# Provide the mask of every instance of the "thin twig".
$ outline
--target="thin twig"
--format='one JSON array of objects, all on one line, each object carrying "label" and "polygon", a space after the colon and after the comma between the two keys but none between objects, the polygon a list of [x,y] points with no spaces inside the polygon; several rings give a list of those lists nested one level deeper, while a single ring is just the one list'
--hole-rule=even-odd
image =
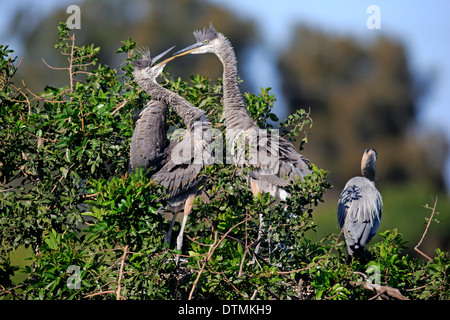
[{"label": "thin twig", "polygon": [[278,300],[280,300],[280,297],[271,290],[269,289],[267,285],[264,288],[264,290],[268,293],[274,298]]},{"label": "thin twig", "polygon": [[12,288],[7,289],[2,286],[2,291],[0,291],[0,295],[7,294],[15,290],[16,289],[20,288],[26,285],[24,284],[20,285],[19,285]]},{"label": "thin twig", "polygon": [[[71,67],[75,68],[79,68],[83,67],[84,68],[90,65],[93,65],[94,62],[91,61],[91,62],[76,64],[75,64]],[[87,58],[89,56],[83,56],[83,58]],[[79,71],[74,71],[74,73],[77,72]]]},{"label": "thin twig", "polygon": [[58,183],[62,183],[61,182],[64,177],[64,175],[61,175],[61,177],[57,183],[56,183],[51,191],[51,193],[53,193],[57,187]]},{"label": "thin twig", "polygon": [[251,217],[249,217],[233,226],[223,235],[219,241],[217,241],[217,237],[218,233],[216,231],[215,233],[215,237],[214,241],[213,246],[211,246],[204,260],[203,266],[202,266],[192,287],[189,295],[188,300],[191,300],[196,287],[201,275],[205,269],[206,265],[211,258],[214,252],[218,247],[221,243],[233,229],[251,219]]},{"label": "thin twig", "polygon": [[125,262],[125,260],[128,250],[128,245],[124,247],[124,252],[122,258],[119,274],[119,278],[117,282],[117,287],[116,294],[117,300],[121,300],[121,294],[120,296],[121,286],[121,281],[123,274],[123,270]]},{"label": "thin twig", "polygon": [[357,282],[351,281],[350,284],[354,286],[361,286],[365,289],[373,291],[377,293],[386,294],[391,297],[393,297],[400,300],[410,300],[410,299],[402,295],[398,289],[392,287],[379,285],[366,282]]},{"label": "thin twig", "polygon": [[[39,96],[32,92],[26,85],[23,79],[22,78],[22,83],[27,91],[33,96],[37,99],[45,102],[58,103],[64,103],[69,102],[69,100],[59,101],[54,100],[54,98],[55,98],[63,94],[64,94],[67,89],[61,92],[52,99],[47,99]],[[27,99],[28,101],[28,98]]]},{"label": "thin twig", "polygon": [[317,265],[323,261],[324,260],[328,258],[331,253],[332,249],[336,247],[340,237],[343,232],[343,229],[341,229],[341,231],[336,239],[335,244],[333,247],[331,247],[325,257],[321,259],[312,265],[310,265],[310,266],[298,269],[289,271],[278,271],[277,269],[277,273],[281,275],[285,275],[298,272],[304,271],[309,269]]},{"label": "thin twig", "polygon": [[2,83],[4,83],[5,84],[0,87],[0,91],[4,88],[9,81],[13,78],[20,66],[23,60],[23,56],[20,60],[18,65],[16,69],[15,67],[14,70],[12,74],[8,77],[1,79],[0,79]]},{"label": "thin twig", "polygon": [[[72,41],[70,58],[69,61],[69,69],[70,87],[70,91],[72,94],[73,90],[73,68],[74,54],[75,38],[75,34],[71,34],[73,35],[69,37]],[[71,99],[72,101],[72,98]]]},{"label": "thin twig", "polygon": [[50,142],[54,143],[58,142],[58,140],[54,140],[46,138],[39,137],[29,132],[25,132],[26,134],[30,135],[35,138],[38,139],[43,139],[45,141],[50,141]]},{"label": "thin twig", "polygon": [[242,275],[243,271],[243,266],[245,259],[246,256],[249,249],[248,244],[248,221],[246,221],[245,224],[245,248],[243,257],[240,264],[238,276],[239,277]]},{"label": "thin twig", "polygon": [[367,282],[368,278],[367,275],[361,272],[357,271],[353,271],[354,274],[360,275],[364,277]]},{"label": "thin twig", "polygon": [[385,291],[381,291],[374,296],[368,299],[369,300],[374,300],[378,298],[379,297],[380,297],[385,293],[387,292]]},{"label": "thin twig", "polygon": [[[203,273],[205,267],[211,256],[213,251],[215,250],[213,246],[211,246],[206,257],[202,266],[196,278],[192,287],[189,295],[188,300],[191,300],[192,298],[193,293],[202,273]],[[215,239],[213,245],[215,245],[217,241],[217,231],[215,234]]]},{"label": "thin twig", "polygon": [[90,294],[83,296],[87,298],[99,295],[107,294],[111,294],[116,292],[112,290],[107,290],[109,291],[102,291],[91,294]]},{"label": "thin twig", "polygon": [[[435,213],[437,202],[437,196],[436,196],[432,210],[431,215],[428,222],[425,230],[419,242],[414,248],[414,250],[421,254],[423,256],[430,261],[432,261],[432,258],[431,258],[420,250],[418,248],[421,244],[424,239],[425,236],[431,223],[433,216]],[[428,206],[427,207],[428,209]]]},{"label": "thin twig", "polygon": [[430,285],[435,282],[438,278],[435,278],[435,279],[422,286],[414,288],[408,289],[404,290],[408,292],[419,290],[420,290]]},{"label": "thin twig", "polygon": [[[31,115],[31,105],[30,101],[28,97],[22,90],[18,89],[15,85],[11,84],[10,85],[10,86],[20,93],[20,94],[24,96],[28,105],[28,115]],[[23,83],[23,80],[22,81]]]},{"label": "thin twig", "polygon": [[69,70],[69,68],[67,67],[54,67],[49,65],[44,59],[45,58],[41,58],[45,65],[49,68],[53,70]]},{"label": "thin twig", "polygon": [[127,104],[128,100],[126,98],[112,113],[111,111],[111,115],[113,115],[121,109]]},{"label": "thin twig", "polygon": [[[75,74],[76,74],[80,73],[89,75],[93,75],[94,73],[86,71],[78,70],[73,72]],[[83,81],[77,80],[75,81],[81,82]]]},{"label": "thin twig", "polygon": [[[196,241],[194,238],[192,238],[188,235],[185,236],[192,242],[199,245],[200,246],[209,247],[211,247],[215,244],[207,244]],[[205,255],[208,253],[203,253],[205,254],[198,254],[197,256]]]}]

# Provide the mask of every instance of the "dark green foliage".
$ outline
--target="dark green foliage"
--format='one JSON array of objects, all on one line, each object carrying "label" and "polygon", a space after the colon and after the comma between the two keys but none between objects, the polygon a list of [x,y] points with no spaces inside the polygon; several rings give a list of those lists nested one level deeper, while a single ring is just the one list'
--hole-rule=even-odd
[{"label": "dark green foliage", "polygon": [[[130,60],[136,44],[129,38],[116,53],[128,54],[119,77],[116,70],[98,63],[97,56],[100,49],[92,45],[80,47],[75,45],[75,38],[64,25],[60,25],[57,49],[68,58],[68,85],[60,88],[46,87],[43,93],[36,95],[19,89],[12,81],[15,70],[13,52],[4,46],[0,47],[0,297],[8,299],[274,299],[367,299],[377,295],[360,284],[372,279],[380,285],[399,289],[403,297],[422,299],[449,299],[448,277],[449,255],[437,249],[435,259],[427,262],[411,258],[406,253],[402,235],[396,230],[383,232],[381,241],[370,246],[365,260],[347,260],[344,241],[335,233],[317,242],[310,241],[310,235],[317,227],[314,223],[314,210],[330,187],[327,180],[328,172],[311,165],[312,175],[287,187],[292,196],[286,202],[276,203],[268,193],[254,198],[244,177],[250,168],[240,168],[224,163],[205,168],[198,196],[186,227],[183,251],[179,252],[163,242],[170,223],[157,212],[165,203],[164,189],[148,178],[143,170],[128,174],[129,146],[134,126],[132,117],[150,97],[132,81]],[[192,76],[189,84],[166,73],[162,84],[204,110],[216,129],[223,133],[221,94],[221,82],[214,84],[202,76]],[[245,94],[250,115],[262,126],[267,126],[267,120],[279,121],[271,111],[275,99],[268,89],[263,89],[259,95]],[[279,125],[292,140],[301,132],[305,135],[302,145],[306,142],[305,126],[312,122],[305,110],[300,110]],[[12,264],[10,258],[21,245],[30,248],[31,264],[20,269]],[[184,128],[178,117],[170,108],[168,119],[169,126]],[[18,273],[26,273],[26,280],[17,284],[14,279]],[[180,253],[182,263],[176,267],[175,259]],[[179,224],[175,224],[173,239],[178,234]],[[384,298],[397,298],[386,294],[379,294]],[[264,217],[260,231],[260,215]]]},{"label": "dark green foliage", "polygon": [[266,88],[268,89],[261,88],[261,92],[259,95],[247,93],[244,93],[244,97],[246,100],[246,105],[249,112],[252,117],[256,122],[259,127],[266,127],[271,126],[266,122],[270,119],[272,121],[279,121],[278,117],[274,113],[270,112],[276,99],[274,95],[270,93],[271,88]]}]

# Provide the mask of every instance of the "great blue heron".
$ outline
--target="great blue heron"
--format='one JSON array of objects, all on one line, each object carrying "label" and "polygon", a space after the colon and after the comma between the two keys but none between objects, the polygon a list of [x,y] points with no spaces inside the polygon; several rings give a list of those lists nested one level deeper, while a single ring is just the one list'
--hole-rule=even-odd
[{"label": "great blue heron", "polygon": [[362,157],[361,166],[362,176],[354,177],[348,181],[343,190],[338,201],[337,214],[338,222],[340,227],[343,231],[347,247],[347,251],[350,256],[361,254],[367,242],[375,235],[380,223],[383,205],[381,196],[375,186],[375,169],[377,157],[377,152],[370,148],[365,150]]},{"label": "great blue heron", "polygon": [[[216,31],[211,23],[208,29],[198,30],[194,32],[196,43],[175,53],[174,58],[187,54],[194,54],[213,53],[219,58],[223,65],[223,89],[225,126],[227,131],[227,143],[230,138],[233,144],[240,138],[248,141],[258,139],[262,136],[267,138],[267,131],[261,130],[250,116],[239,88],[237,80],[237,60],[231,43],[223,34]],[[255,169],[251,172],[248,178],[253,194],[269,192],[272,196],[279,200],[285,200],[289,195],[284,188],[297,177],[301,179],[310,172],[308,167],[309,161],[298,152],[290,141],[278,136],[274,137],[269,135],[269,139],[264,139],[264,143],[258,143],[258,157],[244,163],[253,165]],[[259,158],[260,155],[267,155],[266,159],[276,159],[276,162],[265,163],[263,159]]]},{"label": "great blue heron", "polygon": [[[277,135],[272,135],[265,130],[261,130],[250,116],[239,88],[237,78],[237,60],[231,43],[223,34],[216,31],[211,23],[208,29],[194,31],[196,43],[175,53],[174,58],[187,54],[195,54],[212,53],[216,55],[223,64],[223,101],[224,108],[223,115],[225,122],[227,144],[233,151],[237,145],[237,150],[235,158],[236,164],[245,165],[251,165],[255,168],[246,178],[254,196],[260,193],[270,193],[276,200],[286,200],[290,195],[285,189],[291,182],[298,178],[302,179],[311,172],[308,167],[310,161],[297,152],[291,142]],[[260,222],[258,236],[258,240],[262,238],[263,215],[259,214]],[[249,158],[244,157],[248,145],[251,153]],[[256,253],[258,252],[260,243],[257,241]]]},{"label": "great blue heron", "polygon": [[[131,171],[139,167],[149,168],[151,177],[165,187],[169,195],[169,204],[167,210],[173,213],[173,218],[168,232],[165,241],[170,243],[171,233],[178,213],[182,210],[184,214],[179,234],[177,238],[177,249],[182,250],[184,228],[189,214],[192,209],[200,178],[199,174],[210,160],[209,146],[210,130],[211,126],[202,110],[194,106],[180,96],[160,86],[156,80],[162,71],[167,62],[174,58],[169,58],[155,65],[155,61],[167,53],[171,49],[152,59],[149,50],[142,52],[142,57],[132,62],[134,67],[133,76],[136,82],[153,98],[139,114],[132,140],[130,151],[130,161]],[[166,121],[167,105],[171,106],[182,119],[186,127],[181,140],[169,141],[166,130]]]}]

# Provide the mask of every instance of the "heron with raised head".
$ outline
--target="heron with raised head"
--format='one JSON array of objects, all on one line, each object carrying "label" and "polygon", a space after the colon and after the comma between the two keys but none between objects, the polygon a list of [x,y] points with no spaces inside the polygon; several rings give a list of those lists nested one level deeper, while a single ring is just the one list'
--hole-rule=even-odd
[{"label": "heron with raised head", "polygon": [[[130,169],[134,170],[138,167],[149,169],[149,173],[152,178],[166,188],[169,198],[169,204],[165,209],[173,214],[171,225],[165,239],[166,243],[170,243],[171,235],[178,213],[183,212],[183,217],[179,234],[177,238],[177,249],[182,250],[184,229],[196,196],[200,179],[200,173],[206,164],[210,164],[210,132],[211,126],[202,110],[194,106],[177,94],[159,85],[156,80],[163,70],[166,64],[174,58],[169,58],[157,64],[155,62],[166,54],[172,48],[152,59],[149,51],[143,51],[141,57],[132,62],[134,69],[132,73],[135,80],[153,99],[138,114],[130,150]],[[167,134],[166,123],[167,105],[171,106],[182,119],[186,127],[181,139],[169,141]]]},{"label": "heron with raised head", "polygon": [[[270,134],[265,130],[260,129],[250,116],[239,88],[237,78],[237,61],[234,50],[229,40],[221,33],[216,31],[211,23],[207,29],[193,31],[196,43],[175,53],[174,57],[190,54],[196,54],[213,53],[218,57],[223,66],[223,101],[224,108],[223,115],[226,131],[227,147],[234,156],[235,165],[252,165],[254,169],[250,172],[246,178],[254,196],[260,193],[269,193],[277,200],[286,200],[290,195],[285,189],[291,182],[298,178],[302,180],[305,176],[311,172],[309,168],[309,160],[299,154],[291,142],[279,136]],[[263,215],[259,214],[260,221],[256,251],[258,253],[264,220]],[[251,150],[250,157],[245,157],[247,148]]]},{"label": "heron with raised head", "polygon": [[375,185],[375,170],[377,158],[377,152],[370,148],[365,150],[362,157],[361,166],[362,176],[358,176],[354,177],[347,182],[339,198],[337,210],[337,216],[339,225],[344,235],[349,256],[356,256],[362,253],[366,244],[376,233],[379,227],[381,218],[383,205],[381,196]]},{"label": "heron with raised head", "polygon": [[[254,195],[268,192],[278,200],[285,200],[290,195],[284,188],[297,177],[301,179],[311,172],[308,167],[310,161],[297,152],[291,142],[279,136],[274,139],[273,135],[268,137],[266,130],[261,130],[250,116],[239,88],[237,78],[237,62],[233,47],[228,39],[221,33],[216,31],[211,23],[208,29],[194,31],[196,43],[175,53],[174,58],[187,54],[195,54],[212,53],[216,55],[223,64],[223,93],[224,117],[227,134],[227,143],[231,142],[230,146],[237,142],[240,138],[247,141],[264,140],[265,143],[257,142],[258,153],[257,158],[240,164],[250,164],[254,166],[254,170],[249,174],[248,181]],[[268,159],[276,159],[276,161],[264,161]],[[269,155],[266,157],[259,157],[261,155]]]}]

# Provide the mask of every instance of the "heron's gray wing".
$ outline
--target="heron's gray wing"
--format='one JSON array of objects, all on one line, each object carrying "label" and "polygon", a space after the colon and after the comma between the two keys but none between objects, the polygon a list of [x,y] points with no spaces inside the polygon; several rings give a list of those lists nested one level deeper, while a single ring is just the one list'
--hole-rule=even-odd
[{"label": "heron's gray wing", "polygon": [[376,192],[375,197],[375,204],[376,208],[374,211],[375,214],[373,216],[371,229],[369,235],[369,237],[367,241],[371,239],[376,233],[379,227],[381,219],[382,213],[382,208],[383,206],[381,194],[375,189]]},{"label": "heron's gray wing", "polygon": [[138,167],[142,167],[145,169],[151,168],[151,173],[162,167],[164,163],[165,153],[169,143],[166,132],[166,118],[167,108],[165,104],[159,101],[152,100],[138,113],[136,123],[135,129],[133,133],[130,149],[130,169],[134,171]]},{"label": "heron's gray wing", "polygon": [[279,148],[280,150],[280,171],[279,175],[282,177],[287,176],[289,177],[289,182],[295,180],[295,177],[300,177],[301,179],[312,172],[308,168],[310,161],[298,152],[292,144],[291,142],[281,137],[279,142],[280,146]]},{"label": "heron's gray wing", "polygon": [[197,185],[200,180],[199,174],[204,169],[204,163],[195,158],[194,145],[195,141],[188,138],[189,135],[186,134],[181,141],[172,141],[169,149],[170,151],[167,163],[156,173],[152,177],[167,189],[170,199],[184,193]]},{"label": "heron's gray wing", "polygon": [[166,188],[169,194],[169,197],[172,198],[177,196],[187,191],[192,188],[197,186],[200,179],[199,175],[203,168],[203,165],[193,164],[177,164],[172,166],[171,170],[164,170],[168,168],[164,167],[154,175],[153,174],[153,178]]},{"label": "heron's gray wing", "polygon": [[256,179],[259,179],[279,187],[284,187],[288,185],[290,181],[295,181],[296,177],[302,179],[311,172],[308,167],[309,160],[297,152],[292,143],[282,137],[270,135],[266,138],[258,140],[257,159],[252,177]]},{"label": "heron's gray wing", "polygon": [[380,223],[382,208],[382,201],[381,196],[373,184],[367,179],[363,177],[355,177],[348,181],[341,194],[339,199],[337,213],[339,226],[344,229],[344,235],[346,240],[347,246],[356,248],[364,247],[367,242],[375,235]]}]

